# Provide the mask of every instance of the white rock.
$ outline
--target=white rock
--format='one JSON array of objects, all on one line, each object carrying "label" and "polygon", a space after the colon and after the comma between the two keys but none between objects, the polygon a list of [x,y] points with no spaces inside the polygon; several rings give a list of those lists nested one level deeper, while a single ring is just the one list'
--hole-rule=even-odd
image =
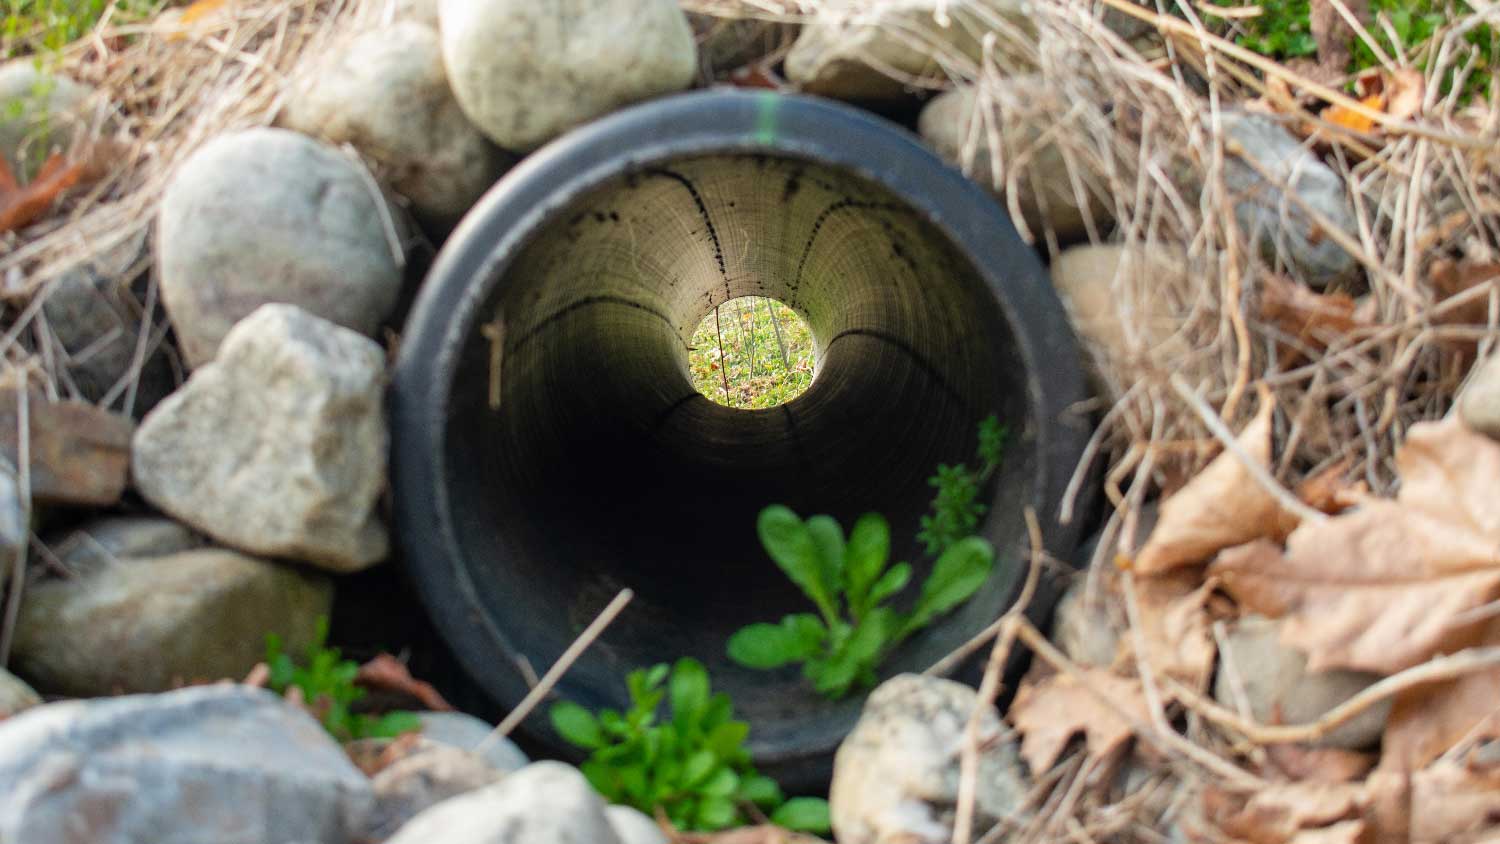
[{"label": "white rock", "polygon": [[[1227,638],[1214,688],[1215,697],[1221,705],[1239,711],[1239,702],[1229,668],[1233,668],[1254,718],[1263,724],[1296,725],[1310,723],[1379,680],[1378,675],[1346,670],[1307,673],[1305,654],[1280,642],[1280,623],[1258,616],[1247,616],[1238,621]],[[1392,706],[1388,700],[1372,707],[1331,733],[1318,743],[1325,746],[1359,750],[1371,747],[1379,741]]]},{"label": "white rock", "polygon": [[277,129],[256,129],[220,136],[197,150],[172,178],[161,203],[156,243],[162,298],[188,363],[194,367],[208,361],[232,326],[264,303],[293,303],[308,312],[372,336],[396,304],[403,278],[388,232],[388,223],[394,219],[372,177],[348,157],[298,133]]},{"label": "white rock", "polygon": [[[885,68],[903,75],[940,81],[945,77],[936,59],[938,47],[977,62],[984,54],[978,34],[992,29],[982,19],[996,15],[1025,33],[1032,30],[1023,0],[890,0],[880,3],[845,2],[820,4],[814,18],[805,25],[784,63],[787,78],[807,92],[851,101],[883,101],[910,97],[903,83],[886,74]],[[1020,66],[1014,52],[1006,53],[1007,40],[998,41],[996,58],[1002,65]],[[949,18],[945,27],[937,21],[940,6]]]},{"label": "white rock", "polygon": [[[1056,132],[1058,123],[1066,120],[1067,103],[1060,102],[1043,78],[1020,76],[992,84],[984,102],[989,111],[987,118],[980,114],[980,98],[974,87],[959,88],[937,96],[925,107],[919,119],[919,133],[944,159],[964,169],[975,181],[997,196],[1004,208],[1011,209],[1006,186],[1014,175],[1016,204],[1033,239],[1038,241],[1049,228],[1063,245],[1084,238],[1088,233],[1086,220],[1092,220],[1097,231],[1106,229],[1111,220],[1107,207],[1090,187],[1098,180],[1082,170],[1080,161],[1066,157],[1056,140],[1043,139],[1044,132]],[[1021,162],[1016,172],[1000,172],[997,186],[990,132],[998,133],[1003,161]],[[1072,182],[1077,177],[1084,194],[1081,202]],[[972,137],[973,160],[964,158]]]},{"label": "white rock", "polygon": [[531,762],[515,743],[506,738],[488,741],[494,728],[483,720],[461,712],[423,712],[418,714],[421,725],[423,737],[431,741],[478,754],[493,768],[504,773],[512,772],[527,766]]},{"label": "white rock", "polygon": [[385,484],[388,436],[383,404],[385,355],[376,343],[289,305],[265,305],[233,328],[216,358],[146,417],[136,434],[132,451],[135,486],[155,506],[225,544],[257,554],[307,561],[335,571],[359,570],[385,558],[389,539],[374,510]]},{"label": "white rock", "polygon": [[0,841],[30,844],[208,844],[291,844],[295,842],[347,842],[363,834],[373,798],[368,780],[311,717],[267,691],[227,685],[191,688],[166,694],[50,704],[0,723],[0,819]]},{"label": "white rock", "polygon": [[34,59],[22,58],[0,65],[0,152],[24,184],[55,147],[69,148],[79,130],[86,129],[90,116],[86,110],[93,90],[64,76],[42,69]]},{"label": "white rock", "polygon": [[696,73],[696,52],[691,28],[675,0],[570,0],[560,3],[525,0],[439,0],[443,50],[453,90],[466,115],[503,148],[527,152],[571,128],[630,103],[684,89],[690,85]]},{"label": "white rock", "polygon": [[1459,397],[1459,411],[1462,421],[1471,428],[1496,440],[1500,440],[1500,353],[1492,353],[1487,359],[1475,364],[1471,378]]},{"label": "white rock", "polygon": [[458,221],[496,181],[510,165],[512,157],[498,149],[465,117],[449,87],[437,31],[419,22],[404,22],[359,34],[311,66],[301,78],[279,120],[282,125],[335,144],[351,144],[372,161],[391,188],[409,199],[418,218],[437,227],[449,227]]},{"label": "white rock", "polygon": [[500,783],[442,802],[417,816],[385,844],[592,844],[621,844],[605,817],[604,804],[578,771],[560,762],[538,762],[505,777]]},{"label": "white rock", "polygon": [[[829,797],[833,830],[840,844],[945,844],[951,839],[960,778],[960,761],[967,723],[979,699],[972,688],[949,680],[905,674],[885,682],[869,696],[858,724],[838,749]],[[999,818],[1017,815],[1028,790],[1013,740],[991,706],[979,721],[980,752],[976,796],[976,833],[981,834]]]},{"label": "white rock", "polygon": [[28,685],[4,669],[0,667],[0,722],[42,703],[40,696]]},{"label": "white rock", "polygon": [[17,621],[14,670],[48,693],[79,697],[168,690],[184,683],[242,678],[263,658],[266,633],[277,633],[292,653],[300,653],[314,638],[317,620],[331,611],[333,587],[326,577],[221,549],[202,549],[149,558],[126,558],[82,569],[76,578],[44,580],[29,586]]},{"label": "white rock", "polygon": [[412,752],[379,771],[371,780],[377,803],[370,837],[382,839],[391,835],[412,818],[438,803],[492,784],[500,780],[505,774],[491,767],[479,756],[453,747],[428,741]]},{"label": "white rock", "polygon": [[610,805],[605,809],[607,819],[622,844],[669,844],[669,840],[656,822],[640,811],[631,807],[619,805]]},{"label": "white rock", "polygon": [[[1271,260],[1281,259],[1306,283],[1317,288],[1347,277],[1357,269],[1355,259],[1334,241],[1333,237],[1303,206],[1307,206],[1351,238],[1357,237],[1357,222],[1349,201],[1345,181],[1271,117],[1256,114],[1231,112],[1220,115],[1227,145],[1224,177],[1242,234]],[[1290,196],[1281,185],[1289,186]]]}]

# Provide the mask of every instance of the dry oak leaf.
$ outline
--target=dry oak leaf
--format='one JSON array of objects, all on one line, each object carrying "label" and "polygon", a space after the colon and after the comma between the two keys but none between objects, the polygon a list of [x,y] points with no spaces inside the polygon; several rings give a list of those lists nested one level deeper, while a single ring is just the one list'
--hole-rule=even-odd
[{"label": "dry oak leaf", "polygon": [[[1202,798],[1203,815],[1231,838],[1253,844],[1284,844],[1304,832],[1316,831],[1350,822],[1362,822],[1369,799],[1362,784],[1349,783],[1295,782],[1269,785],[1252,794],[1228,791],[1212,786],[1205,789]],[[1337,837],[1328,840],[1345,840]]]},{"label": "dry oak leaf", "polygon": [[1343,339],[1361,329],[1368,329],[1373,324],[1370,315],[1361,311],[1359,304],[1346,293],[1318,293],[1301,284],[1276,274],[1268,274],[1262,279],[1260,287],[1260,314],[1300,342],[1317,350],[1327,349],[1333,342]]},{"label": "dry oak leaf", "polygon": [[1451,844],[1455,842],[1500,841],[1500,772],[1476,772],[1452,763],[1442,763],[1411,775],[1410,841],[1414,844]]},{"label": "dry oak leaf", "polygon": [[454,711],[452,707],[431,684],[413,678],[405,664],[389,654],[382,653],[359,667],[354,681],[365,688],[382,690],[410,696],[432,711]]},{"label": "dry oak leaf", "polygon": [[[1466,674],[1453,680],[1420,685],[1403,691],[1395,697],[1382,740],[1381,768],[1403,771],[1421,770],[1461,742],[1477,742],[1500,737],[1500,667]],[[1491,619],[1469,645],[1500,645],[1500,620]]]},{"label": "dry oak leaf", "polygon": [[1374,769],[1378,761],[1375,754],[1332,747],[1322,747],[1304,744],[1272,744],[1264,748],[1268,758],[1282,778],[1296,780],[1335,783],[1355,782],[1361,780]]},{"label": "dry oak leaf", "polygon": [[[1133,586],[1140,611],[1140,630],[1145,646],[1145,660],[1157,674],[1168,676],[1200,692],[1208,688],[1217,653],[1211,633],[1211,621],[1206,606],[1218,583],[1212,579],[1200,585],[1201,576],[1185,577],[1163,576],[1133,580]],[[1122,637],[1122,649],[1133,650],[1131,637]]]},{"label": "dry oak leaf", "polygon": [[1396,458],[1404,483],[1397,500],[1370,499],[1356,509],[1315,524],[1303,524],[1290,535],[1284,554],[1272,542],[1255,542],[1223,552],[1209,569],[1244,609],[1285,619],[1283,641],[1308,653],[1308,671],[1344,668],[1391,674],[1472,642],[1479,622],[1463,623],[1466,614],[1500,597],[1500,507],[1500,444],[1472,431],[1454,417],[1442,422],[1415,424]]},{"label": "dry oak leaf", "polygon": [[4,157],[0,155],[0,233],[18,230],[41,218],[52,206],[63,192],[79,183],[85,170],[82,164],[66,162],[60,154],[54,153],[43,165],[33,180],[24,187],[19,186],[14,173]]},{"label": "dry oak leaf", "polygon": [[1035,776],[1051,768],[1074,736],[1083,733],[1090,757],[1106,758],[1121,750],[1134,733],[1133,724],[1150,720],[1148,707],[1139,679],[1117,676],[1106,669],[1086,668],[1081,670],[1088,685],[1068,673],[1053,674],[1033,683],[1023,684],[1006,714],[1012,724],[1023,736],[1020,754]]},{"label": "dry oak leaf", "polygon": [[[1282,506],[1255,478],[1235,454],[1226,450],[1162,505],[1160,517],[1145,545],[1129,567],[1140,575],[1153,575],[1183,566],[1202,563],[1221,550],[1274,534],[1285,519]],[[1269,468],[1271,459],[1271,424],[1275,401],[1265,398],[1256,416],[1236,438],[1243,451],[1262,468]]]}]

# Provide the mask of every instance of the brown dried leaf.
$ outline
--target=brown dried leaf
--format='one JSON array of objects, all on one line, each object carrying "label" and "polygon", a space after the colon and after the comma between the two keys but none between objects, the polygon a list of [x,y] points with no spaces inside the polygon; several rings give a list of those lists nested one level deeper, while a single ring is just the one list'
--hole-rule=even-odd
[{"label": "brown dried leaf", "polygon": [[1403,120],[1408,119],[1420,113],[1425,95],[1425,76],[1421,70],[1414,68],[1400,68],[1393,74],[1382,72],[1385,98],[1387,102],[1386,112],[1393,117]]},{"label": "brown dried leaf", "polygon": [[[1428,271],[1428,279],[1440,304],[1479,285],[1500,284],[1500,263],[1481,263],[1473,262],[1459,263],[1447,258],[1435,259]],[[1435,320],[1443,324],[1484,324],[1488,321],[1489,296],[1477,296],[1471,300],[1451,307],[1435,316]]]},{"label": "brown dried leaf", "polygon": [[1254,844],[1283,844],[1305,831],[1314,831],[1351,821],[1361,820],[1369,800],[1361,783],[1274,783],[1252,794],[1225,791],[1212,786],[1204,791],[1203,808],[1205,816],[1231,837]]},{"label": "brown dried leaf", "polygon": [[1075,735],[1084,734],[1089,756],[1103,759],[1121,750],[1133,734],[1132,722],[1144,722],[1150,718],[1143,690],[1138,679],[1120,677],[1105,669],[1087,668],[1082,670],[1091,685],[1101,690],[1107,700],[1102,700],[1069,673],[1057,673],[1038,682],[1023,684],[1009,710],[1008,717],[1023,737],[1021,755],[1035,775],[1049,770]]},{"label": "brown dried leaf", "polygon": [[17,230],[41,218],[63,192],[79,183],[85,170],[81,164],[66,162],[60,154],[54,154],[44,164],[34,180],[24,187],[16,187],[16,179],[8,164],[0,156],[0,233]]},{"label": "brown dried leaf", "polygon": [[1500,669],[1470,673],[1453,681],[1429,684],[1406,690],[1395,698],[1382,743],[1381,767],[1407,771],[1420,770],[1461,742],[1500,738]]},{"label": "brown dried leaf", "polygon": [[[1146,646],[1145,659],[1157,673],[1178,680],[1196,691],[1205,691],[1211,678],[1217,651],[1211,632],[1211,621],[1205,605],[1218,584],[1213,579],[1198,586],[1199,577],[1164,577],[1136,580],[1135,587],[1140,613],[1140,631]],[[1130,637],[1123,637],[1128,645]]]},{"label": "brown dried leaf", "polygon": [[357,684],[367,688],[383,690],[410,696],[432,711],[454,711],[452,707],[431,684],[415,679],[404,664],[389,654],[381,653],[360,667],[355,678]]},{"label": "brown dried leaf", "polygon": [[[1284,514],[1278,501],[1258,483],[1237,456],[1227,451],[1217,457],[1184,487],[1165,501],[1157,524],[1131,567],[1139,574],[1151,575],[1206,561],[1219,551],[1276,533]],[[1271,421],[1275,401],[1265,400],[1256,416],[1238,437],[1237,443],[1260,467],[1269,468],[1271,457]]]},{"label": "brown dried leaf", "polygon": [[1492,503],[1500,499],[1500,444],[1467,429],[1456,419],[1415,425],[1396,459],[1404,482],[1397,500],[1370,500],[1354,510],[1318,523],[1302,525],[1290,535],[1285,555],[1268,543],[1254,543],[1222,553],[1209,569],[1244,608],[1276,617],[1287,616],[1283,641],[1308,653],[1310,671],[1345,668],[1391,674],[1472,640],[1477,623],[1460,624],[1462,615],[1500,597],[1500,511]]},{"label": "brown dried leaf", "polygon": [[1265,748],[1268,758],[1285,778],[1301,781],[1311,781],[1335,783],[1360,781],[1374,768],[1378,760],[1375,754],[1348,750],[1343,748],[1314,746],[1302,744],[1273,744]]},{"label": "brown dried leaf", "polygon": [[1413,774],[1411,778],[1411,819],[1410,840],[1415,844],[1435,844],[1459,841],[1477,841],[1476,833],[1486,836],[1482,839],[1492,842],[1500,838],[1500,772],[1475,772],[1452,763],[1444,763]]},{"label": "brown dried leaf", "polygon": [[1262,280],[1260,292],[1260,309],[1262,316],[1302,343],[1317,349],[1326,349],[1333,343],[1360,329],[1371,327],[1358,313],[1358,303],[1349,295],[1342,293],[1319,294],[1299,283],[1275,274],[1268,274]]}]

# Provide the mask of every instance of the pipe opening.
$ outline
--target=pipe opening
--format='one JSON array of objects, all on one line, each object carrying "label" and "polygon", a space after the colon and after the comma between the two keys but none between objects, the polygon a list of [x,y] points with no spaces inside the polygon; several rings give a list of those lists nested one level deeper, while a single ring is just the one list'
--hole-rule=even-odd
[{"label": "pipe opening", "polygon": [[[934,491],[928,482],[939,464],[974,460],[978,422],[993,414],[1012,432],[1002,467],[981,495],[988,508],[979,530],[1000,552],[995,576],[954,614],[904,643],[881,674],[923,670],[990,624],[1013,598],[1024,569],[1024,509],[1032,505],[1048,521],[1083,443],[1082,431],[1058,425],[1065,406],[1083,396],[1073,339],[1038,265],[988,198],[902,133],[876,120],[816,100],[705,93],[654,104],[618,116],[531,158],[503,180],[446,245],[410,321],[397,371],[397,499],[410,566],[440,627],[471,674],[505,705],[513,705],[621,588],[634,589],[636,599],[563,678],[557,692],[589,708],[626,706],[625,673],[687,655],[700,659],[752,727],[750,746],[762,768],[794,788],[826,774],[833,749],[858,715],[860,696],[836,703],[819,698],[795,668],[766,672],[742,668],[726,658],[725,642],[740,627],[812,608],[761,549],[754,529],[760,509],[779,502],[803,515],[827,512],[847,527],[862,513],[878,510],[892,524],[892,557],[916,568],[906,605],[931,567],[915,538]],[[692,381],[693,339],[705,315],[743,297],[773,298],[807,319],[817,371],[806,391],[778,406],[753,412],[712,402]],[[563,750],[542,715],[524,729]]]},{"label": "pipe opening", "polygon": [[791,402],[811,385],[816,370],[815,337],[805,319],[785,303],[769,297],[748,296],[731,300],[704,315],[690,341],[687,362],[689,377],[699,393],[718,405],[755,411],[771,408]]}]

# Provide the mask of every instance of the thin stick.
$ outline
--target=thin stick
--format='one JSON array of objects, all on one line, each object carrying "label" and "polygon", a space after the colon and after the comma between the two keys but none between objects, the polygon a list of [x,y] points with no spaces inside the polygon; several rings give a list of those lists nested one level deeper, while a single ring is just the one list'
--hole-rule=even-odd
[{"label": "thin stick", "polygon": [[724,350],[722,329],[720,319],[720,309],[717,305],[714,310],[716,336],[720,359],[720,369],[726,405],[732,407],[727,376],[727,367]]},{"label": "thin stick", "polygon": [[611,602],[565,651],[547,672],[541,680],[493,731],[476,747],[474,752],[482,755],[491,745],[509,735],[551,691],[556,684],[572,665],[616,618],[635,595],[631,589],[623,589]]}]

